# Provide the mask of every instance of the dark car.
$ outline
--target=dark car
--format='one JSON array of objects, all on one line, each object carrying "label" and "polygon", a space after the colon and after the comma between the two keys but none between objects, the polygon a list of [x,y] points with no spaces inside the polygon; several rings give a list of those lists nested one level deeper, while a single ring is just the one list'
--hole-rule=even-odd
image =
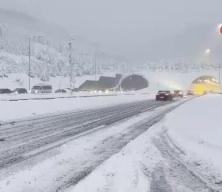
[{"label": "dark car", "polygon": [[171,101],[173,98],[173,96],[170,91],[166,90],[167,91],[158,91],[158,93],[156,95],[156,101]]},{"label": "dark car", "polygon": [[192,90],[188,90],[187,93],[188,96],[190,96],[194,95],[194,92]]},{"label": "dark car", "polygon": [[28,94],[27,89],[23,88],[16,88],[13,92],[17,94],[27,94],[27,92]]},{"label": "dark car", "polygon": [[4,88],[0,89],[0,94],[9,94],[13,92],[9,89],[7,88]]},{"label": "dark car", "polygon": [[68,92],[64,89],[58,89],[54,92],[57,93],[66,93]]},{"label": "dark car", "polygon": [[184,96],[183,91],[179,90],[174,90],[174,95],[173,93],[174,97],[181,97],[182,98]]}]

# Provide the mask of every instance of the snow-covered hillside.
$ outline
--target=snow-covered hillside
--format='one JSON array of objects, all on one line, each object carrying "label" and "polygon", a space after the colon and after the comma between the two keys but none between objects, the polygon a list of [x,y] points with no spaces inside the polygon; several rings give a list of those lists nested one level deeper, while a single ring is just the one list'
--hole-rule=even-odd
[{"label": "snow-covered hillside", "polygon": [[46,81],[54,86],[54,88],[69,88],[71,71],[73,77],[73,83],[77,88],[85,79],[93,79],[96,71],[97,77],[108,73],[114,75],[117,73],[122,73],[126,75],[133,73],[142,73],[150,83],[150,90],[156,90],[160,88],[183,89],[188,89],[192,80],[201,75],[211,75],[218,76],[217,68],[217,64],[211,57],[202,55],[197,60],[189,58],[185,58],[170,60],[162,60],[154,62],[148,61],[144,63],[133,63],[124,61],[119,58],[97,50],[98,46],[79,37],[75,37],[72,41],[72,65],[69,64],[69,56],[70,52],[68,46],[70,39],[70,35],[63,29],[50,23],[44,22],[21,13],[0,9],[0,87],[7,87],[11,88],[20,87],[27,87],[27,78],[29,64],[28,51],[28,42],[31,37],[31,67],[32,85],[42,81]]},{"label": "snow-covered hillside", "polygon": [[59,68],[58,65],[63,65],[67,62],[62,55],[62,53],[57,49],[61,42],[66,42],[69,38],[68,33],[64,30],[54,25],[43,22],[24,14],[13,11],[11,11],[0,9],[0,64],[1,62],[0,73],[2,74],[22,72],[27,73],[28,69],[28,42],[31,37],[31,48],[32,74],[38,75],[42,75],[46,69],[47,71],[51,63],[49,72]]},{"label": "snow-covered hillside", "polygon": [[118,59],[105,53],[97,52],[95,54],[96,47],[94,44],[80,37],[71,35],[63,29],[51,23],[44,22],[22,13],[0,9],[0,75],[12,73],[28,73],[28,53],[29,39],[31,39],[31,72],[32,76],[38,77],[44,80],[48,80],[51,76],[69,76],[70,74],[71,67],[69,63],[69,56],[70,52],[68,44],[72,38],[72,59],[73,75],[79,76],[81,75],[94,73],[95,69],[95,60],[97,60],[97,73],[100,73],[104,71],[110,71],[121,67],[122,61],[118,61]]}]

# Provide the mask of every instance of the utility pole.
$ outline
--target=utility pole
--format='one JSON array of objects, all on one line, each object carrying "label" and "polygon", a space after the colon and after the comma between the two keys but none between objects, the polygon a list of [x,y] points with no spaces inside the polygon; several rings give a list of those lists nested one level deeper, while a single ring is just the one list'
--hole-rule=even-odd
[{"label": "utility pole", "polygon": [[95,72],[94,70],[95,74],[95,82],[97,79],[97,52],[95,52],[95,56],[94,60],[95,58],[94,63],[94,68]]},{"label": "utility pole", "polygon": [[73,78],[72,80],[73,76],[73,72],[72,59],[72,43],[71,40],[68,44],[69,48],[69,60],[70,74],[70,89],[72,95],[72,84]]},{"label": "utility pole", "polygon": [[73,45],[72,41],[75,39],[71,39],[68,44],[69,48],[69,58],[70,74],[70,83],[71,95],[73,91],[73,88],[75,88],[75,73],[73,73],[74,71],[73,66],[75,63],[75,61],[73,57]]},{"label": "utility pole", "polygon": [[30,93],[31,85],[31,38],[29,38],[28,54],[28,56],[29,60],[28,58],[29,62],[27,63],[29,64],[28,69],[28,89]]},{"label": "utility pole", "polygon": [[[218,81],[219,79],[219,84],[221,84],[221,78],[220,67],[221,67],[219,62],[218,67],[218,79],[219,77]],[[221,36],[222,33],[222,24],[218,24],[218,31]]]},{"label": "utility pole", "polygon": [[97,61],[98,51],[99,45],[97,43],[93,43],[94,49],[94,70],[95,80],[97,80]]}]

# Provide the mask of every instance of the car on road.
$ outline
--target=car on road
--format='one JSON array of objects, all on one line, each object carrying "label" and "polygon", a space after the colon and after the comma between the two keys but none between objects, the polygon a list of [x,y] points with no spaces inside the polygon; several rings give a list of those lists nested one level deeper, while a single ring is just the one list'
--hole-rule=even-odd
[{"label": "car on road", "polygon": [[0,94],[9,94],[13,92],[9,89],[7,88],[1,88],[0,90]]},{"label": "car on road", "polygon": [[184,97],[183,91],[181,90],[174,90],[174,94],[173,92],[174,97],[182,97],[180,98]]},{"label": "car on road", "polygon": [[187,93],[188,96],[190,96],[194,95],[194,92],[192,90],[188,90]]},{"label": "car on road", "polygon": [[160,90],[156,95],[156,101],[169,101],[173,100],[173,93],[172,95],[171,91],[167,90]]},{"label": "car on road", "polygon": [[43,84],[40,84],[33,86],[31,90],[31,93],[36,94],[41,94],[52,93],[52,86],[50,85]]},{"label": "car on road", "polygon": [[27,89],[23,88],[15,88],[17,89],[13,90],[13,93],[20,94],[27,94],[28,93]]},{"label": "car on road", "polygon": [[64,89],[58,89],[54,92],[57,93],[66,93],[68,92]]}]

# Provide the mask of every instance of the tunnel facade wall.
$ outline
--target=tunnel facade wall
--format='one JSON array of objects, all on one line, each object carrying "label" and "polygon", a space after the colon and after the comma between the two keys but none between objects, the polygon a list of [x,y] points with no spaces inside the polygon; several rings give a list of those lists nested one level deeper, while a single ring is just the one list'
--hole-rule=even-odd
[{"label": "tunnel facade wall", "polygon": [[140,90],[148,87],[149,85],[149,84],[148,80],[141,75],[134,74],[129,76],[128,76],[122,79],[122,80],[120,84],[121,89],[124,91]]},{"label": "tunnel facade wall", "polygon": [[191,91],[196,95],[200,95],[211,92],[217,92],[221,91],[221,87],[217,79],[212,76],[202,76],[200,77],[199,77],[192,82],[191,87]]}]

